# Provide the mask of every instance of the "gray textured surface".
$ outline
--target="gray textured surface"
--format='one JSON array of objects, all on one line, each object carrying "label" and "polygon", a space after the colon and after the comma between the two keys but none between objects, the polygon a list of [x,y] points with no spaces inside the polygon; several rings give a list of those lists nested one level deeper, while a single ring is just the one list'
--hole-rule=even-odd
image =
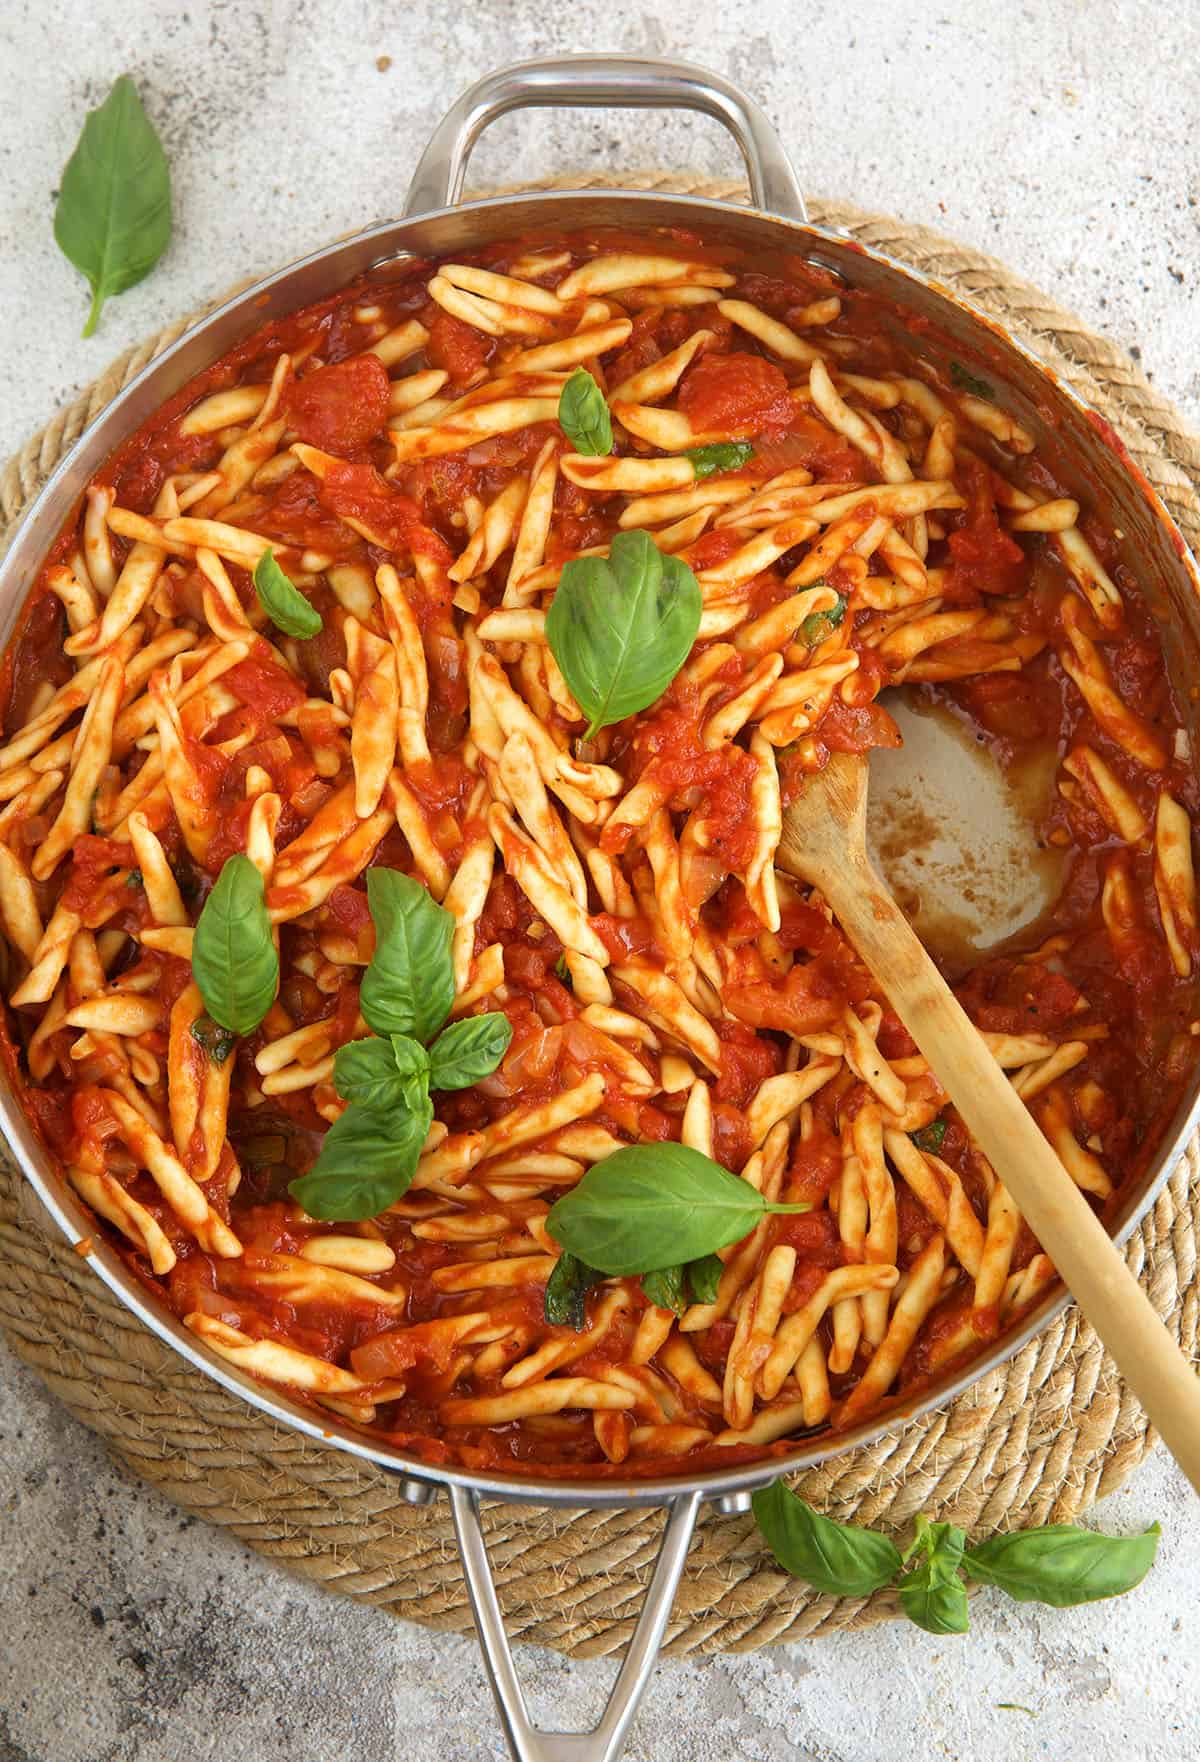
[{"label": "gray textured surface", "polygon": [[[739,10],[677,0],[670,12],[615,0],[581,0],[569,8],[309,0],[181,7],[144,0],[68,0],[54,7],[7,0],[0,21],[0,314],[24,336],[8,356],[0,450],[8,452],[123,347],[232,282],[395,208],[428,128],[470,78],[514,56],[588,48],[687,54],[743,81],[780,127],[809,188],[925,222],[996,253],[1138,353],[1157,384],[1200,419],[1200,223],[1194,135],[1200,16],[1194,1],[1049,0],[1005,8],[990,0],[796,7],[778,0]],[[0,1359],[0,1762],[394,1762],[477,1762],[502,1755],[474,1646],[400,1624],[291,1580],[130,1480],[9,1356]],[[1157,1459],[1096,1516],[1112,1529],[1164,1522],[1161,1559],[1145,1588],[1119,1603],[1060,1613],[980,1599],[966,1640],[939,1640],[897,1626],[749,1657],[667,1664],[655,1681],[629,1751],[640,1762],[879,1762],[1034,1762],[1183,1762],[1199,1749],[1196,1508],[1177,1473]],[[171,251],[151,280],[107,308],[99,337],[78,341],[87,296],[51,243],[52,191],[86,109],[122,70],[135,73],[173,161],[178,221]],[[546,114],[499,124],[474,165],[478,181],[511,181],[579,163],[730,170],[731,148],[708,123]],[[538,1714],[580,1724],[593,1716],[607,1668],[522,1652]]]}]

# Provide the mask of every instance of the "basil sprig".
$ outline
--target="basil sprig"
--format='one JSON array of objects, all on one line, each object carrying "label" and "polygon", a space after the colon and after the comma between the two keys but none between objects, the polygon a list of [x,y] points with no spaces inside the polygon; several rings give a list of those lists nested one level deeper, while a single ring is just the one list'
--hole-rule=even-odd
[{"label": "basil sprig", "polygon": [[901,1605],[909,1619],[929,1632],[937,1634],[965,1633],[969,1627],[968,1599],[960,1570],[964,1557],[965,1531],[949,1523],[931,1521],[920,1513],[916,1519],[916,1536],[903,1557],[905,1565],[915,1558],[915,1563],[898,1581],[897,1589]]},{"label": "basil sprig", "polygon": [[972,1549],[959,1527],[918,1515],[913,1540],[903,1555],[884,1533],[824,1518],[778,1480],[753,1494],[754,1519],[773,1554],[786,1571],[830,1595],[862,1597],[895,1583],[903,1610],[914,1623],[937,1635],[968,1631],[967,1581],[992,1584],[1018,1601],[1037,1601],[1056,1607],[1067,1607],[1123,1594],[1141,1583],[1154,1561],[1161,1529],[1157,1522],[1139,1536],[1111,1537],[1064,1524],[993,1536]]},{"label": "basil sprig", "polygon": [[334,1084],[349,1105],[326,1133],[318,1157],[309,1172],[290,1184],[289,1192],[310,1215],[325,1221],[354,1221],[378,1215],[407,1192],[434,1117],[430,1090],[467,1087],[494,1071],[510,1044],[512,1030],[507,1018],[497,1012],[443,1026],[455,997],[450,943],[455,922],[419,882],[396,871],[376,867],[367,874],[367,895],[376,934],[376,949],[360,990],[360,1008],[377,1038],[354,1041],[340,1048],[334,1056]]},{"label": "basil sprig", "polygon": [[191,958],[193,976],[201,994],[209,1018],[234,1035],[245,1036],[256,1030],[274,999],[279,979],[279,961],[266,905],[262,875],[252,861],[240,852],[227,858],[201,912],[194,931]]},{"label": "basil sprig", "polygon": [[560,426],[579,454],[605,457],[613,451],[613,436],[611,416],[605,396],[594,376],[586,368],[580,367],[573,372],[563,385],[559,400],[558,417]]},{"label": "basil sprig", "polygon": [[324,627],[322,617],[290,580],[275,559],[273,552],[269,547],[260,558],[253,571],[253,582],[258,599],[271,621],[287,635],[300,639],[309,639],[320,633]]},{"label": "basil sprig", "polygon": [[744,441],[714,443],[685,451],[685,455],[692,464],[696,481],[702,480],[715,473],[738,469],[749,461],[755,451],[751,442]]},{"label": "basil sprig", "polygon": [[646,533],[639,530],[618,533],[612,540],[609,558],[579,557],[566,562],[545,622],[546,638],[566,682],[589,721],[587,736],[650,705],[662,694],[686,660],[698,633],[702,609],[702,592],[691,570],[678,558],[661,552]]},{"label": "basil sprig", "polygon": [[607,1276],[656,1273],[698,1260],[743,1237],[768,1213],[807,1213],[810,1204],[767,1202],[755,1188],[696,1150],[673,1142],[624,1147],[591,1167],[574,1187],[549,1210],[546,1227],[562,1247]]},{"label": "basil sprig", "polygon": [[161,142],[143,107],[133,80],[124,74],[117,79],[105,101],[87,115],[78,142],[64,170],[54,216],[54,237],[62,253],[87,278],[93,296],[83,335],[93,335],[105,301],[135,285],[153,269],[169,243],[172,223],[170,173]]},{"label": "basil sprig", "polygon": [[418,1042],[402,1036],[352,1041],[337,1050],[334,1059],[334,1080],[338,1093],[349,1102],[376,1109],[411,1106],[429,1093],[430,1054]]}]

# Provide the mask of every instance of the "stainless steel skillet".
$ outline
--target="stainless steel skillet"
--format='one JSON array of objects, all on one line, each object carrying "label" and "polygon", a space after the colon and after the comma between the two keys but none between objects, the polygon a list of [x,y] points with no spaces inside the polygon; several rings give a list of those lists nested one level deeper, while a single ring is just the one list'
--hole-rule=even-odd
[{"label": "stainless steel skillet", "polygon": [[[85,433],[29,510],[0,569],[0,644],[10,637],[29,584],[89,479],[115,447],[183,383],[261,324],[329,294],[356,276],[412,256],[458,254],[517,234],[617,224],[641,229],[684,225],[749,251],[762,268],[786,253],[803,255],[937,329],[928,349],[987,363],[1005,406],[1035,432],[1061,479],[1087,506],[1103,503],[1124,535],[1125,552],[1159,615],[1175,682],[1194,677],[1200,650],[1200,578],[1181,538],[1154,493],[1128,466],[1100,421],[1025,349],[949,290],[832,230],[809,225],[795,175],[760,109],[722,78],[690,66],[636,59],[581,56],[511,67],[485,78],[462,97],[436,131],[414,175],[403,216],[313,254],[228,302],[144,370]],[[946,1376],[876,1421],[835,1437],[820,1434],[766,1464],[651,1481],[558,1482],[433,1468],[322,1418],[233,1370],[151,1300],[114,1253],[101,1242],[89,1262],[127,1307],[193,1365],[282,1424],[393,1471],[403,1497],[418,1505],[448,1495],[476,1621],[506,1737],[518,1762],[615,1762],[659,1648],[699,1510],[708,1501],[724,1512],[745,1509],[751,1491],[782,1471],[803,1468],[850,1450],[945,1402],[1014,1353],[1062,1307],[1066,1298],[1050,1296],[1021,1327],[962,1373]],[[483,1496],[560,1507],[664,1506],[667,1522],[643,1610],[602,1721],[587,1734],[546,1733],[532,1727],[518,1682],[485,1549],[478,1510]],[[482,130],[497,116],[530,105],[690,108],[715,116],[731,131],[748,166],[753,208],[697,198],[626,192],[533,193],[458,205],[467,157]],[[0,1126],[46,1208],[71,1241],[93,1234],[94,1225],[59,1177],[12,1094],[0,1088]],[[1164,1182],[1200,1113],[1200,1076],[1193,1077],[1152,1164],[1118,1220],[1122,1239],[1135,1226]]]}]

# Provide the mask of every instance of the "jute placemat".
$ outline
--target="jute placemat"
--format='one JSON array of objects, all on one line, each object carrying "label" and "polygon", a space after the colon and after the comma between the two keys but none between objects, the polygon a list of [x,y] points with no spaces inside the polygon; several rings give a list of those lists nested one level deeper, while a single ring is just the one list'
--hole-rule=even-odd
[{"label": "jute placemat", "polygon": [[[464,1631],[472,1625],[445,1505],[415,1509],[401,1502],[388,1475],[282,1430],[188,1367],[128,1315],[78,1256],[52,1234],[31,1191],[10,1166],[0,1166],[0,1323],[13,1347],[78,1418],[104,1438],[120,1459],[186,1509],[233,1532],[261,1553],[314,1580],[432,1627]],[[1067,1520],[1127,1478],[1154,1438],[1090,1329],[1070,1310],[1001,1369],[983,1378],[948,1408],[802,1478],[799,1490],[828,1514],[902,1531],[923,1508],[977,1531]],[[927,231],[833,203],[813,201],[813,217],[897,256],[965,292],[1033,347],[1111,421],[1192,542],[1200,542],[1200,443],[1123,352],[992,260]],[[575,1656],[605,1654],[628,1640],[657,1540],[661,1517],[646,1512],[558,1513],[497,1504],[488,1510],[489,1543],[511,1632]],[[896,1612],[891,1596],[839,1601],[810,1593],[775,1569],[748,1519],[711,1517],[700,1527],[669,1628],[667,1650],[676,1654],[750,1648],[884,1620]],[[1172,1331],[1193,1356],[1200,1331],[1200,1299],[1194,1287],[1200,1207],[1200,1154],[1194,1144],[1129,1247],[1128,1257]],[[9,527],[57,461],[117,389],[194,320],[188,318],[124,355],[31,441],[0,475],[0,522]],[[745,195],[739,184],[653,175],[555,181],[696,192],[726,198]]]}]

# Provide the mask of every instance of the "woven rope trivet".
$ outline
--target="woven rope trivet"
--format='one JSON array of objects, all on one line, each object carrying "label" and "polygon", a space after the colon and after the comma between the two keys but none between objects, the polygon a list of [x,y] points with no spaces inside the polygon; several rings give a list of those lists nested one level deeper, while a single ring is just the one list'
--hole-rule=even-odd
[{"label": "woven rope trivet", "polygon": [[[136,1322],[49,1226],[32,1191],[11,1167],[0,1164],[0,1323],[15,1349],[64,1403],[129,1466],[188,1510],[231,1531],[259,1552],[321,1583],[432,1627],[466,1631],[471,1624],[446,1505],[415,1509],[401,1502],[389,1475],[281,1429],[189,1367]],[[1016,1356],[943,1410],[866,1449],[814,1470],[797,1483],[804,1495],[832,1515],[902,1531],[922,1508],[974,1530],[1065,1521],[1128,1478],[1154,1438],[1089,1328],[1070,1309]],[[1191,541],[1200,544],[1200,444],[1122,352],[992,260],[927,231],[816,200],[813,217],[893,254],[967,294],[1037,351],[1112,423]],[[511,1633],[580,1656],[608,1653],[628,1640],[662,1522],[655,1512],[562,1513],[498,1504],[487,1509],[485,1525]],[[859,1602],[814,1595],[773,1568],[748,1519],[711,1517],[700,1526],[669,1628],[667,1650],[678,1654],[754,1647],[868,1624],[896,1613],[887,1593]],[[1200,1298],[1193,1288],[1200,1213],[1200,1156],[1195,1143],[1129,1246],[1128,1259],[1171,1329],[1194,1357],[1200,1333]],[[8,464],[0,478],[0,538],[77,435],[129,378],[194,320],[188,318],[121,357]],[[746,193],[737,183],[646,175],[588,182],[736,197]]]}]

